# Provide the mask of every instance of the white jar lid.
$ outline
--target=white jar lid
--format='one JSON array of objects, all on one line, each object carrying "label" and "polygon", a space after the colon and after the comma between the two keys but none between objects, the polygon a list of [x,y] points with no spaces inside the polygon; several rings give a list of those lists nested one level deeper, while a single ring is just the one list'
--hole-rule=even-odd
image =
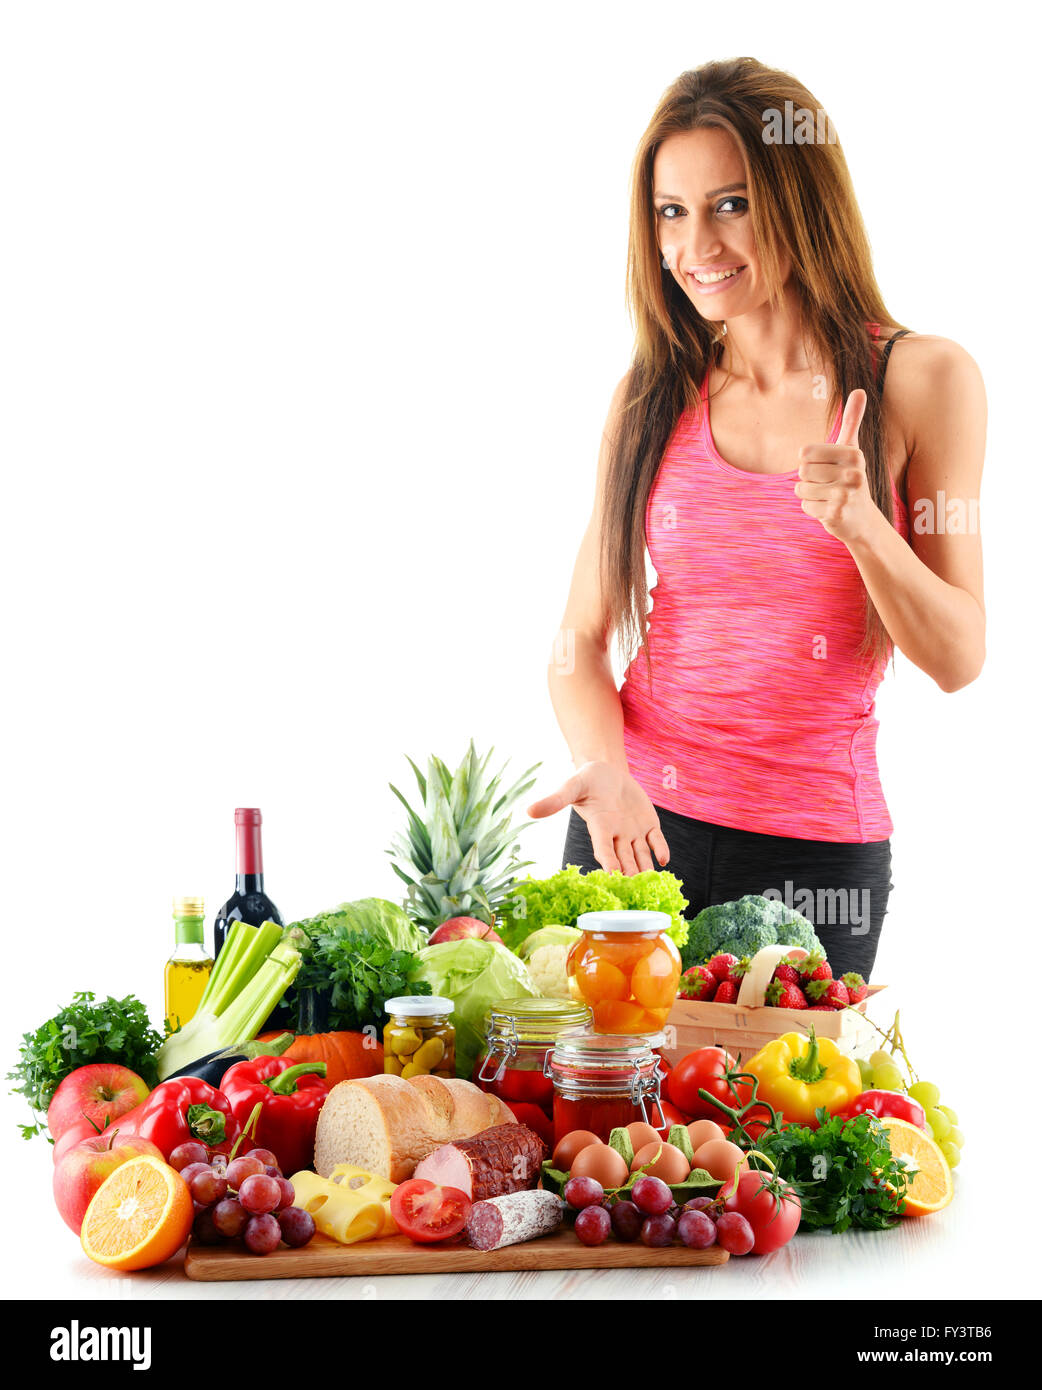
[{"label": "white jar lid", "polygon": [[599,932],[659,932],[667,930],[671,926],[672,918],[666,912],[643,910],[603,910],[587,912],[579,915],[576,925],[580,931]]},{"label": "white jar lid", "polygon": [[385,1001],[384,1006],[385,1011],[390,1014],[407,1015],[422,1017],[452,1013],[454,1006],[453,1000],[439,996],[399,996]]}]

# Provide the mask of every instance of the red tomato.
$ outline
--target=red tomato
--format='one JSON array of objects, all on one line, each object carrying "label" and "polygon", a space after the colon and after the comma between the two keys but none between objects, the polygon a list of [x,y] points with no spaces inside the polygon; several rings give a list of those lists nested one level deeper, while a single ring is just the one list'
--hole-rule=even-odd
[{"label": "red tomato", "polygon": [[554,1129],[552,1121],[540,1107],[531,1103],[510,1101],[508,1099],[505,1103],[519,1122],[536,1132],[552,1150],[554,1143]]},{"label": "red tomato", "polygon": [[[739,1173],[737,1191],[724,1202],[725,1210],[742,1214],[751,1225],[754,1235],[753,1253],[760,1254],[769,1253],[787,1244],[798,1228],[801,1216],[801,1204],[799,1196],[782,1178],[777,1180],[780,1190],[777,1195],[764,1186],[773,1176],[769,1173],[747,1170]],[[731,1184],[726,1184],[724,1190],[728,1190]]]},{"label": "red tomato", "polygon": [[[479,1075],[486,1056],[482,1053],[475,1064],[472,1073],[472,1082],[484,1091],[493,1093],[509,1104],[513,1102],[534,1104],[550,1109],[553,1102],[553,1082],[544,1076],[541,1071],[531,1069],[525,1070],[506,1067],[497,1081],[491,1082],[480,1080]],[[488,1071],[494,1071],[494,1067],[490,1066]]]},{"label": "red tomato", "polygon": [[[670,1127],[677,1124],[686,1126],[692,1118],[685,1114],[667,1100],[662,1100],[662,1112],[667,1124],[656,1131],[664,1138],[667,1138]],[[654,1114],[655,1107],[649,1107],[649,1114]]]},{"label": "red tomato", "polygon": [[471,1200],[462,1190],[449,1186],[440,1186],[424,1179],[411,1179],[396,1187],[390,1198],[390,1212],[400,1230],[416,1243],[431,1243],[448,1239],[458,1234],[463,1229],[472,1206]]},{"label": "red tomato", "polygon": [[732,1088],[724,1079],[724,1072],[735,1065],[729,1054],[719,1047],[703,1047],[689,1054],[680,1061],[672,1071],[669,1083],[670,1101],[693,1119],[707,1118],[723,1124],[727,1117],[715,1107],[698,1095],[699,1089],[704,1089],[729,1107],[740,1108],[748,1101],[751,1093],[750,1084],[743,1082]]},{"label": "red tomato", "polygon": [[663,1056],[659,1054],[658,1062],[662,1078],[660,1085],[660,1093],[662,1101],[668,1101],[671,1099],[669,1091],[669,1079],[673,1069],[672,1064]]},{"label": "red tomato", "polygon": [[[747,1118],[742,1121],[742,1126],[749,1138],[755,1142],[760,1138],[767,1127],[766,1120]],[[737,1143],[741,1140],[741,1132],[736,1128],[728,1131],[728,1138]],[[725,1129],[727,1129],[727,1116],[722,1116]]]}]

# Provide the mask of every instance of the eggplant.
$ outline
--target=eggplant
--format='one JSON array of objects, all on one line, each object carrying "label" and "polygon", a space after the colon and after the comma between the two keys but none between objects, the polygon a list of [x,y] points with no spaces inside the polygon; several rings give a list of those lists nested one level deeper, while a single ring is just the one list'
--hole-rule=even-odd
[{"label": "eggplant", "polygon": [[264,1041],[254,1040],[234,1045],[229,1048],[211,1053],[183,1067],[165,1079],[172,1080],[182,1076],[192,1076],[202,1079],[218,1090],[224,1075],[230,1067],[240,1061],[253,1060],[261,1056],[280,1056],[292,1045],[296,1035],[291,1032],[285,1032],[275,1038]]}]

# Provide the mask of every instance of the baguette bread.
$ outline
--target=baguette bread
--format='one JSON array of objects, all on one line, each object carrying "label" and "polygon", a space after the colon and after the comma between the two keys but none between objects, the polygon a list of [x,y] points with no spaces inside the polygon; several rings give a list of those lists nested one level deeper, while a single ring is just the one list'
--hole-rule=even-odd
[{"label": "baguette bread", "polygon": [[333,1087],[319,1115],[315,1147],[315,1172],[328,1178],[337,1164],[349,1164],[398,1184],[410,1178],[418,1162],[444,1144],[469,1137],[493,1126],[515,1122],[512,1112],[501,1100],[463,1079],[443,1079],[424,1074],[408,1079],[390,1074],[344,1081]]}]

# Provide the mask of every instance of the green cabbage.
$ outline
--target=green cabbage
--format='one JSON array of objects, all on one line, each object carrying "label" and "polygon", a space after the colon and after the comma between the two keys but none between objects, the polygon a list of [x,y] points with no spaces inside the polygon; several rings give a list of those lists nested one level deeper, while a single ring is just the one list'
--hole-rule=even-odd
[{"label": "green cabbage", "polygon": [[341,904],[334,909],[291,924],[301,929],[311,940],[338,927],[363,934],[376,944],[398,951],[415,952],[426,946],[427,934],[416,925],[400,906],[390,901],[371,897]]},{"label": "green cabbage", "polygon": [[456,1067],[458,1075],[469,1079],[485,1040],[486,1021],[490,1008],[502,1000],[524,997],[536,997],[539,993],[526,967],[515,955],[500,944],[477,938],[465,938],[422,948],[418,953],[420,966],[411,978],[429,982],[432,994],[448,997],[453,1001],[453,1022],[456,1034]]}]

